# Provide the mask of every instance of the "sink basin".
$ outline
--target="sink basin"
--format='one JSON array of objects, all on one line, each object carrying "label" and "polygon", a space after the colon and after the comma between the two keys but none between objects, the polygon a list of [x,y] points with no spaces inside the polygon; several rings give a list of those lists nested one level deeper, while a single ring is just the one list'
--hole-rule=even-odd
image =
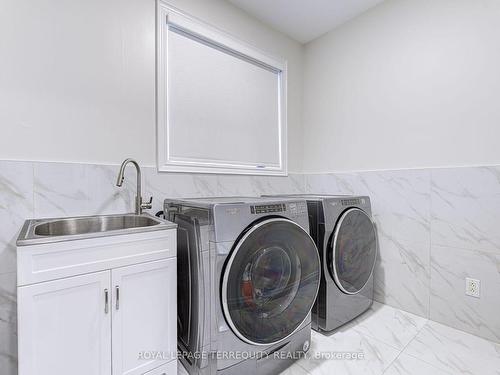
[{"label": "sink basin", "polygon": [[135,228],[148,227],[161,224],[161,222],[147,216],[131,215],[121,215],[119,216],[99,216],[63,219],[39,224],[35,226],[34,234],[40,236],[53,236],[76,235],[89,233],[102,232]]},{"label": "sink basin", "polygon": [[57,242],[97,237],[103,237],[124,234],[146,232],[167,229],[176,227],[176,224],[145,214],[140,215],[132,214],[124,214],[122,215],[114,215],[92,216],[34,220],[27,220],[24,225],[18,238],[17,245],[19,246],[32,244]]}]

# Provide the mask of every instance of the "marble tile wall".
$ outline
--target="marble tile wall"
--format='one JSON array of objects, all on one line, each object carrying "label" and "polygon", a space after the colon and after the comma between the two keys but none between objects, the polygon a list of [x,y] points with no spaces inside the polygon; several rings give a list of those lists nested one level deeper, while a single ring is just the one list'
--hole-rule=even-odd
[{"label": "marble tile wall", "polygon": [[[298,193],[365,194],[371,196],[374,219],[379,230],[380,252],[375,271],[375,297],[378,301],[500,343],[500,229],[500,167],[459,168],[385,171],[327,174],[292,174],[287,177],[270,177],[180,174],[158,174],[155,169],[146,167],[143,171],[143,197],[154,196],[152,214],[162,209],[162,198]],[[129,212],[133,210],[135,190],[135,170],[131,167],[127,168],[123,189],[115,186],[118,165],[106,165],[0,161],[0,374],[11,375],[17,374],[16,353],[16,271],[15,240],[25,218]],[[481,279],[481,299],[464,296],[465,277]]]},{"label": "marble tile wall", "polygon": [[[432,171],[431,188],[431,278],[430,289],[431,319],[495,341],[500,342],[500,167],[480,167],[474,168],[449,169]],[[465,296],[463,291],[465,277],[481,279],[481,295],[480,299]]]},{"label": "marble tile wall", "polygon": [[33,215],[33,169],[30,164],[10,162],[1,162],[0,171],[0,298],[0,373],[10,375],[16,372],[16,358],[17,336],[16,327],[17,323],[16,316],[16,260],[15,241],[17,233],[25,218]]},{"label": "marble tile wall", "polygon": [[[371,197],[374,220],[378,227],[380,251],[375,271],[375,300],[500,343],[500,226],[500,167],[465,167],[459,168],[425,169],[305,175],[306,192],[313,193],[346,194],[363,194]],[[465,295],[465,277],[481,279],[481,297],[477,299]]]},{"label": "marble tile wall", "polygon": [[[134,199],[136,188],[135,168],[128,167],[125,174],[124,188],[115,187],[119,166],[115,165],[104,165],[32,162],[0,161],[0,375],[17,375],[16,288],[16,250],[15,241],[25,218],[59,217],[74,215],[103,214],[132,212],[134,208]],[[304,191],[304,176],[292,174],[286,177],[223,176],[215,175],[173,174],[158,174],[155,168],[144,167],[142,171],[143,197],[154,196],[152,214],[162,209],[162,200],[167,197],[195,197],[241,195],[254,195],[280,193],[299,193]]]}]

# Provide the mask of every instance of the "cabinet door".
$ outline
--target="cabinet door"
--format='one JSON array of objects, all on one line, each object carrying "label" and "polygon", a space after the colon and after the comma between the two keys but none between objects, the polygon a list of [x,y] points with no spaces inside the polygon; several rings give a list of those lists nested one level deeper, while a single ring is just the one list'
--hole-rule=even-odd
[{"label": "cabinet door", "polygon": [[113,319],[113,375],[135,375],[142,374],[164,364],[176,356],[176,259],[172,258],[165,260],[152,262],[120,268],[112,270],[113,305],[112,309]]},{"label": "cabinet door", "polygon": [[[111,347],[110,272],[106,271],[27,286],[18,288],[19,362],[19,375],[111,375]],[[106,298],[109,304],[106,308]]]},{"label": "cabinet door", "polygon": [[[145,375],[178,375],[178,369],[177,371],[178,366],[183,366],[180,364],[178,364],[176,360],[173,360],[166,364],[151,371],[146,373]],[[186,373],[184,369],[184,373]]]}]

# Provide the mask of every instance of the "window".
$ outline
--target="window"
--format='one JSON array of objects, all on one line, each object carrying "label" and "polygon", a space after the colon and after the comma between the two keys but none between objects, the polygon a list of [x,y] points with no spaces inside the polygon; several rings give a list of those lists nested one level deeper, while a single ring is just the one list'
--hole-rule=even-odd
[{"label": "window", "polygon": [[157,72],[157,158],[159,171],[214,173],[286,175],[286,61],[279,61],[217,30],[160,3],[158,15]]}]

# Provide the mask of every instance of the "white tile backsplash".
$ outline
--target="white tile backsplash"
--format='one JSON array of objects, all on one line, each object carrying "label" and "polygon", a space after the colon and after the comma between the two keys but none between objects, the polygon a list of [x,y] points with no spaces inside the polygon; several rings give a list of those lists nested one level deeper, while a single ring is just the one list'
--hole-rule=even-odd
[{"label": "white tile backsplash", "polygon": [[[500,343],[500,301],[500,232],[497,228],[500,221],[500,167],[457,168],[318,174],[291,174],[285,177],[159,173],[153,167],[144,167],[142,182],[144,199],[154,196],[152,214],[162,209],[163,198],[309,193],[370,195],[374,219],[378,227],[380,251],[375,271],[375,300]],[[135,169],[130,166],[126,169],[124,187],[115,187],[119,165],[109,165],[0,161],[0,332],[0,374],[14,375],[16,370],[15,293],[16,260],[15,241],[24,220],[31,217],[53,217],[77,215],[133,212],[136,184]],[[405,344],[403,332],[412,325],[402,318],[401,325],[392,336],[379,343],[376,339],[385,336],[366,321],[359,326],[367,336],[375,339],[345,337],[346,342],[355,343],[359,338],[358,347],[366,349],[371,358],[363,364],[352,364],[355,368],[368,364],[367,373],[383,372],[393,356],[392,348]],[[480,300],[464,296],[465,276],[481,279],[482,294]],[[415,346],[413,352],[426,358],[427,365],[448,373],[457,369],[439,367],[430,354]],[[408,357],[399,357],[386,372],[399,373],[414,360]],[[328,372],[335,368],[317,363],[315,372]],[[422,343],[432,334],[422,332]],[[378,314],[388,314],[382,307]]]},{"label": "white tile backsplash", "polygon": [[84,215],[88,213],[89,199],[88,189],[89,183],[87,176],[88,165],[82,164],[56,163],[37,163],[34,163],[34,213],[36,217],[58,217]]},{"label": "white tile backsplash", "polygon": [[362,193],[370,196],[372,205],[373,215],[379,227],[385,234],[394,238],[410,241],[414,243],[430,243],[430,172],[425,170],[402,170],[399,171],[363,172],[359,173]]},{"label": "white tile backsplash", "polygon": [[199,197],[216,196],[218,187],[217,184],[217,176],[210,174],[197,174],[175,173],[161,173],[157,172],[156,168],[148,167],[143,169],[145,181],[146,191],[161,201],[161,197],[172,197],[176,198],[183,197]]},{"label": "white tile backsplash", "polygon": [[17,374],[17,332],[16,277],[16,273],[0,274],[0,374],[5,375],[13,375]]},{"label": "white tile backsplash", "polygon": [[218,194],[221,196],[254,196],[265,195],[288,194],[299,194],[304,192],[304,186],[305,182],[304,175],[298,174],[290,174],[286,177],[264,176],[248,176],[226,175],[218,175]]},{"label": "white tile backsplash", "polygon": [[0,161],[0,274],[12,272],[16,272],[16,252],[15,241],[23,223],[26,218],[33,216],[33,164],[28,162],[20,162]]},{"label": "white tile backsplash", "polygon": [[450,168],[437,168],[431,170],[433,181],[436,186],[447,195],[467,196],[476,197],[487,196],[496,194],[500,194],[500,166],[490,166],[486,167],[472,167]]},{"label": "white tile backsplash", "polygon": [[232,175],[219,175],[217,181],[218,185],[217,189],[219,196],[257,196],[261,193],[262,189],[262,185],[259,180],[259,177],[255,176],[248,176],[240,175],[242,176]]},{"label": "white tile backsplash", "polygon": [[323,194],[329,194],[348,195],[361,194],[361,187],[359,175],[355,173],[338,173],[332,174],[305,174],[305,191],[310,193]]},{"label": "white tile backsplash", "polygon": [[304,192],[304,186],[305,182],[304,175],[294,174],[289,174],[288,176],[284,177],[269,176],[265,177],[256,177],[259,182],[262,182],[258,185],[262,188],[262,194],[298,194]]},{"label": "white tile backsplash", "polygon": [[374,294],[377,301],[391,305],[424,317],[429,317],[429,288],[430,266],[430,256],[429,245],[426,243],[417,243],[410,241],[388,236],[379,232],[379,258],[374,270]]},{"label": "white tile backsplash", "polygon": [[[500,232],[497,227],[500,220],[500,167],[469,167],[459,168],[423,169],[305,175],[306,192],[311,193],[368,195],[371,199],[373,217],[378,229],[380,250],[379,258],[374,271],[375,287],[375,300],[432,319],[483,337],[500,342],[499,317],[499,303],[500,287],[498,275],[491,271],[499,268],[497,259],[500,252]],[[464,293],[465,274],[475,275],[484,282],[484,292],[479,300],[473,300]],[[490,272],[478,272],[487,264]]]},{"label": "white tile backsplash", "polygon": [[[481,251],[473,251],[437,246],[433,246],[431,250],[431,280],[430,289],[431,319],[489,339],[500,343],[500,255]],[[465,293],[465,277],[481,279],[480,298],[469,297]]]},{"label": "white tile backsplash", "polygon": [[464,167],[463,173],[471,178],[476,177],[481,181],[465,184],[461,179],[460,170],[451,171],[447,170],[436,170],[432,172],[431,211],[431,234],[434,244],[444,246],[455,247],[473,250],[491,251],[500,254],[500,232],[497,227],[500,220],[500,192],[497,191],[498,187],[494,182],[496,174],[492,173],[493,168],[480,168],[476,171]]},{"label": "white tile backsplash", "polygon": [[[125,178],[122,187],[117,187],[116,185],[119,166],[101,165],[87,165],[88,189],[87,191],[88,199],[87,213],[91,214],[109,214],[125,212],[133,212],[135,205],[136,183],[136,169],[131,165],[127,166],[124,174]],[[144,176],[141,181],[144,182]]]}]

